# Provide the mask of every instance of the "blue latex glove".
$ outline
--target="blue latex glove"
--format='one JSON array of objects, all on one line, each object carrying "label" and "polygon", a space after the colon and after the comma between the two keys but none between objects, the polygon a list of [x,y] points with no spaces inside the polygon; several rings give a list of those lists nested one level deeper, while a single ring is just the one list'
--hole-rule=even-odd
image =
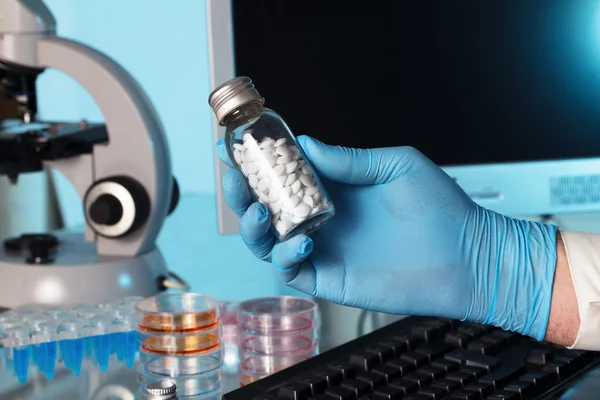
[{"label": "blue latex glove", "polygon": [[[508,218],[475,204],[450,177],[414,148],[406,147],[362,150],[329,146],[303,135],[298,140],[326,187],[336,207],[336,216],[308,238],[302,235],[278,244],[269,230],[270,220],[268,208],[252,200],[248,187],[241,173],[233,169],[224,176],[223,185],[228,204],[241,218],[240,232],[243,239],[255,256],[274,265],[276,273],[285,284],[310,295],[344,305],[387,313],[446,317],[494,325],[542,340],[546,332],[556,258],[556,226]],[[217,144],[218,157],[231,166],[223,142]]]}]

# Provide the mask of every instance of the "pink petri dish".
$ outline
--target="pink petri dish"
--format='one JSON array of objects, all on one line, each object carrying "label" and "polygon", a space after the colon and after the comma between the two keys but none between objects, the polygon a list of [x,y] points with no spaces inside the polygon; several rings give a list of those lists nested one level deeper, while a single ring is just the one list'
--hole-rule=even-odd
[{"label": "pink petri dish", "polygon": [[239,305],[238,326],[238,332],[243,331],[260,335],[294,334],[318,329],[318,305],[313,301],[306,299],[288,296],[282,296],[280,297],[271,297],[254,299],[243,302]]}]

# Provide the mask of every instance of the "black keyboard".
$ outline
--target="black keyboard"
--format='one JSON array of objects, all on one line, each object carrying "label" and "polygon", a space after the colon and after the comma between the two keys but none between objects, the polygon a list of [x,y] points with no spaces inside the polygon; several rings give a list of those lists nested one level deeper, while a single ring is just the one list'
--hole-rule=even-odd
[{"label": "black keyboard", "polygon": [[521,335],[486,326],[436,318],[409,317],[370,333],[284,370],[223,395],[224,400],[434,400],[442,399],[483,400],[514,399],[553,399],[579,376],[600,362],[600,353],[570,350],[536,341]]}]

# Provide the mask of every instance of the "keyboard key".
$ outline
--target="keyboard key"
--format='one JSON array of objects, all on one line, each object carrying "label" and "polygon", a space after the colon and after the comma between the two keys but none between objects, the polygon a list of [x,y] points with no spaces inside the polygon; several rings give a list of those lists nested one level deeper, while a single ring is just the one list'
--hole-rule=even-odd
[{"label": "keyboard key", "polygon": [[479,382],[476,382],[466,385],[464,389],[468,391],[476,392],[480,394],[481,398],[485,398],[488,395],[493,393],[494,389],[493,385],[483,383]]},{"label": "keyboard key", "polygon": [[460,383],[462,387],[463,387],[472,382],[475,380],[474,376],[470,373],[466,373],[459,371],[455,371],[457,372],[452,372],[447,375],[446,379]]},{"label": "keyboard key", "polygon": [[487,397],[487,400],[521,400],[521,398],[519,394],[515,392],[507,391],[499,391]]},{"label": "keyboard key", "polygon": [[437,367],[441,368],[445,370],[445,372],[451,372],[459,369],[459,364],[453,361],[448,360],[444,359],[439,359],[441,360],[437,360],[433,361],[431,365]]},{"label": "keyboard key", "polygon": [[278,395],[280,399],[289,400],[305,400],[313,394],[309,385],[301,382],[288,382],[281,386],[278,391]]},{"label": "keyboard key", "polygon": [[326,381],[328,386],[336,386],[342,381],[343,377],[342,373],[338,370],[327,368],[320,368],[316,370],[311,374],[324,378]]},{"label": "keyboard key", "polygon": [[363,373],[357,374],[357,379],[366,382],[371,386],[372,390],[373,390],[379,387],[386,385],[387,383],[386,379],[382,375],[371,372],[365,372]]},{"label": "keyboard key", "polygon": [[308,400],[331,400],[331,397],[328,396],[324,394],[319,394],[309,398]]},{"label": "keyboard key", "polygon": [[412,394],[414,395],[409,395],[409,396],[404,399],[406,400],[431,400],[431,398],[427,396],[420,394]]},{"label": "keyboard key", "polygon": [[460,382],[449,380],[445,378],[436,381],[431,385],[434,386],[439,387],[445,389],[448,394],[462,388],[462,386]]},{"label": "keyboard key", "polygon": [[407,351],[412,351],[416,348],[423,344],[425,342],[424,338],[415,336],[394,336],[394,339],[400,342],[404,342],[407,347]]},{"label": "keyboard key", "polygon": [[516,392],[520,394],[520,399],[528,399],[534,396],[536,392],[536,389],[534,384],[530,382],[517,381],[513,381],[505,386],[503,390]]},{"label": "keyboard key", "polygon": [[417,368],[418,368],[429,363],[429,359],[426,355],[415,352],[410,352],[402,355],[401,354],[401,359],[402,359],[411,363]]},{"label": "keyboard key", "polygon": [[435,319],[424,322],[424,325],[435,327],[445,332],[451,331],[454,327],[454,326],[458,326],[458,321],[451,320],[447,319],[439,318],[440,319]]},{"label": "keyboard key", "polygon": [[344,379],[350,379],[355,377],[356,373],[356,368],[352,365],[348,363],[335,363],[329,365],[329,368],[342,373]]},{"label": "keyboard key", "polygon": [[560,382],[569,376],[569,365],[567,361],[561,360],[555,360],[547,363],[542,367],[542,370],[551,373],[555,375]]},{"label": "keyboard key", "polygon": [[404,376],[417,370],[413,362],[410,362],[406,360],[398,359],[394,359],[385,364],[394,368],[395,368],[400,371],[401,376]]},{"label": "keyboard key", "polygon": [[472,391],[463,390],[459,390],[451,394],[450,398],[454,400],[481,400],[481,396],[478,392]]},{"label": "keyboard key", "polygon": [[429,399],[435,400],[439,400],[445,398],[447,394],[445,390],[441,388],[433,386],[432,386],[419,390],[418,394],[422,394],[423,395],[428,396]]},{"label": "keyboard key", "polygon": [[520,363],[508,363],[501,366],[495,370],[483,376],[479,381],[483,383],[492,384],[497,391],[501,389],[504,385],[522,375],[525,371],[524,365]]},{"label": "keyboard key", "polygon": [[328,400],[355,400],[357,397],[354,390],[339,386],[335,387],[331,387],[327,389],[325,393],[328,397]]},{"label": "keyboard key", "polygon": [[460,369],[461,372],[470,374],[475,378],[473,379],[477,379],[481,377],[487,373],[485,369],[477,367],[473,367],[465,366]]},{"label": "keyboard key", "polygon": [[416,371],[419,373],[425,374],[431,376],[433,380],[436,380],[442,377],[447,373],[444,369],[435,366],[429,365],[427,365]]},{"label": "keyboard key", "polygon": [[350,379],[342,382],[340,386],[347,389],[351,390],[357,397],[366,394],[371,393],[372,389],[370,384],[364,381],[357,379]]},{"label": "keyboard key", "polygon": [[473,340],[472,336],[462,332],[451,332],[446,334],[445,338],[445,342],[450,345],[456,347],[462,348],[466,348],[469,343]]},{"label": "keyboard key", "polygon": [[442,357],[445,354],[453,350],[452,346],[441,342],[435,343],[428,343],[418,347],[415,352],[428,356],[430,362],[434,360],[434,359]]},{"label": "keyboard key", "polygon": [[399,400],[404,398],[404,392],[401,390],[392,386],[387,387],[383,387],[376,389],[373,395],[373,399],[386,400]]},{"label": "keyboard key", "polygon": [[422,326],[418,327],[412,328],[411,332],[411,336],[422,339],[426,342],[432,342],[437,340],[443,337],[444,333],[445,333],[443,329],[429,326]]},{"label": "keyboard key", "polygon": [[458,333],[459,332],[464,333],[472,337],[473,338],[477,338],[483,335],[486,329],[481,325],[471,324],[463,324],[457,328]]},{"label": "keyboard key", "polygon": [[431,376],[426,374],[422,374],[417,372],[409,374],[405,377],[404,378],[404,379],[409,380],[416,382],[419,386],[419,388],[422,388],[428,385],[433,382],[433,380]]},{"label": "keyboard key", "polygon": [[497,365],[499,364],[500,360],[496,357],[479,354],[466,350],[461,349],[457,349],[445,355],[446,359],[471,366],[480,367],[485,369],[489,371]]},{"label": "keyboard key", "polygon": [[390,347],[384,346],[372,346],[366,349],[367,352],[376,354],[379,357],[380,363],[384,363],[388,361],[394,357],[394,349]]},{"label": "keyboard key", "polygon": [[467,345],[467,350],[485,355],[491,356],[495,355],[499,352],[496,347],[493,343],[484,342],[479,340],[475,340]]},{"label": "keyboard key", "polygon": [[537,348],[529,351],[526,359],[527,363],[539,366],[543,365],[549,362],[553,357],[553,352],[548,349],[543,349]]},{"label": "keyboard key", "polygon": [[388,365],[380,365],[373,368],[372,372],[380,375],[384,377],[388,383],[392,381],[393,379],[402,377],[402,375],[399,369]]},{"label": "keyboard key", "polygon": [[369,370],[381,362],[378,354],[366,351],[362,351],[364,352],[359,352],[355,353],[350,356],[350,364],[358,368],[365,370]]},{"label": "keyboard key", "polygon": [[324,392],[328,385],[326,380],[324,377],[316,375],[310,375],[302,377],[297,380],[309,386],[311,390],[312,394],[315,394]]},{"label": "keyboard key", "polygon": [[388,386],[393,387],[403,392],[405,395],[414,391],[415,391],[420,388],[419,387],[418,383],[414,381],[405,379],[401,379],[393,380]]},{"label": "keyboard key", "polygon": [[558,382],[556,376],[550,373],[543,371],[530,371],[519,377],[520,381],[530,382],[534,384],[536,388],[537,393],[545,392]]},{"label": "keyboard key", "polygon": [[515,333],[501,330],[497,330],[492,333],[492,334],[496,336],[500,337],[504,339],[506,343],[506,345],[512,345],[517,343],[521,337],[521,336]]}]

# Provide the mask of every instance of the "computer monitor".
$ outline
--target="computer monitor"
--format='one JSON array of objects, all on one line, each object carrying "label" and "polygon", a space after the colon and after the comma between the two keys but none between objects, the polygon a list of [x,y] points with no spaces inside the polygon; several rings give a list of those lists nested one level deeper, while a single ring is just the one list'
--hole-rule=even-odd
[{"label": "computer monitor", "polygon": [[[538,1],[508,0],[313,1],[291,0],[207,0],[212,88],[236,75],[250,76],[269,106],[281,114],[296,134],[308,134],[331,144],[360,147],[414,146],[443,168],[478,204],[508,215],[533,215],[599,211],[600,203],[600,5],[597,0],[560,0]],[[220,232],[237,232],[238,220],[228,209],[219,193]],[[226,167],[217,161],[218,181]],[[224,134],[214,121],[215,139]]]}]

